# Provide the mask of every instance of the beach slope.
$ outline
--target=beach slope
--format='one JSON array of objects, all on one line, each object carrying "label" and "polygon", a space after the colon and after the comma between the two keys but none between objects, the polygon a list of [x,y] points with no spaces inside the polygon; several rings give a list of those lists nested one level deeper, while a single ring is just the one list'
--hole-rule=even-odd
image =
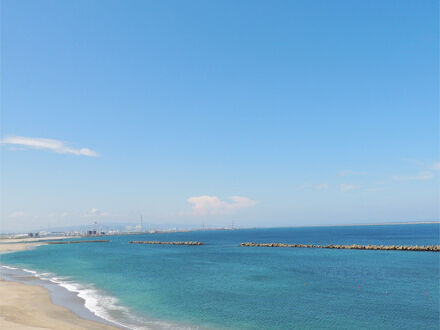
[{"label": "beach slope", "polygon": [[82,319],[72,312],[64,307],[58,306],[52,303],[49,292],[43,287],[0,280],[0,320],[0,329],[52,329],[56,330],[81,329],[109,330],[118,328],[107,325]]},{"label": "beach slope", "polygon": [[[22,330],[33,329],[70,330],[89,329],[98,330],[103,330],[118,329],[118,328],[108,325],[83,319],[78,316],[68,309],[52,303],[49,291],[40,286],[31,285],[8,281],[0,279],[0,329]],[[34,248],[46,244],[35,241],[25,243],[18,241],[15,243],[0,243],[0,254],[5,253],[9,253]]]}]

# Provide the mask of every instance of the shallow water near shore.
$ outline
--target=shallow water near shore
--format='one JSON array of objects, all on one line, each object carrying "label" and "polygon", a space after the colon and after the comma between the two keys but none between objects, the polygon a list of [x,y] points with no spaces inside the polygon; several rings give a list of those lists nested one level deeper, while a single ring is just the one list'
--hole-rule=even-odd
[{"label": "shallow water near shore", "polygon": [[[119,326],[118,325],[99,317],[83,305],[85,301],[74,293],[59,285],[56,281],[51,279],[49,273],[38,273],[34,271],[26,269],[19,269],[19,268],[2,265],[0,268],[0,276],[2,280],[17,282],[25,284],[42,286],[48,290],[50,294],[51,300],[54,304],[68,308],[70,310],[80,317],[87,320],[103,323],[115,326]],[[121,329],[125,329],[122,326]]]},{"label": "shallow water near shore", "polygon": [[[239,247],[240,242],[318,244],[439,245],[439,224],[411,225],[283,228],[224,231],[206,231],[109,237],[110,243],[94,244],[76,244],[43,246],[33,250],[17,252],[0,256],[2,264],[36,271],[66,287],[70,285],[84,297],[88,308],[102,317],[117,321],[131,328],[197,328],[242,329],[439,329],[439,254],[430,252],[262,248]],[[127,243],[132,240],[189,241],[206,242],[203,246],[141,245]]]}]

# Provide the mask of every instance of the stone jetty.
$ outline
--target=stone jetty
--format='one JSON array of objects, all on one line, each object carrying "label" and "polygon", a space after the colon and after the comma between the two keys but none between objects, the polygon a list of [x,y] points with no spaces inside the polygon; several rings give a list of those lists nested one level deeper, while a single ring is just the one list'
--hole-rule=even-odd
[{"label": "stone jetty", "polygon": [[377,245],[359,245],[355,244],[351,245],[336,245],[332,244],[328,245],[299,244],[272,243],[259,243],[248,242],[244,243],[241,243],[240,246],[245,247],[279,247],[302,248],[312,248],[335,249],[345,249],[368,250],[386,250],[409,251],[421,251],[436,252],[440,252],[440,245],[422,246],[411,246],[393,245],[389,246]]},{"label": "stone jetty", "polygon": [[46,242],[46,244],[68,244],[85,243],[105,243],[110,241],[108,240],[85,240],[83,241],[58,241]]},{"label": "stone jetty", "polygon": [[204,245],[204,243],[203,242],[189,241],[179,241],[171,242],[153,241],[129,241],[129,243],[134,244],[153,244],[172,245]]}]

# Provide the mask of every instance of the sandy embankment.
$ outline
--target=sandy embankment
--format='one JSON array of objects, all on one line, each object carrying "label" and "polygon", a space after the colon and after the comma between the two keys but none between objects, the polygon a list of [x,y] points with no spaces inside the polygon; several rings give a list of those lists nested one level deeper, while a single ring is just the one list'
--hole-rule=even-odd
[{"label": "sandy embankment", "polygon": [[[7,281],[0,279],[0,329],[22,330],[39,329],[63,330],[90,329],[110,330],[118,328],[101,323],[86,320],[79,317],[68,309],[52,303],[49,291],[42,287],[14,282]],[[16,243],[12,244],[0,243],[0,253],[6,253],[23,250],[45,244],[35,242],[33,243]]]},{"label": "sandy embankment", "polygon": [[45,243],[33,242],[35,243],[0,243],[0,253],[7,253],[29,249],[37,247],[41,245],[45,245]]},{"label": "sandy embankment", "polygon": [[1,238],[0,240],[0,244],[3,243],[30,243],[44,241],[49,240],[51,241],[56,240],[60,240],[72,238],[78,238],[78,236],[50,236],[46,237],[37,237],[29,238],[31,237],[23,238]]},{"label": "sandy embankment", "polygon": [[61,236],[59,237],[55,237],[33,238],[12,239],[6,238],[4,239],[0,239],[0,253],[6,253],[24,250],[34,248],[36,247],[47,244],[41,241],[48,240],[61,240],[73,237]]}]

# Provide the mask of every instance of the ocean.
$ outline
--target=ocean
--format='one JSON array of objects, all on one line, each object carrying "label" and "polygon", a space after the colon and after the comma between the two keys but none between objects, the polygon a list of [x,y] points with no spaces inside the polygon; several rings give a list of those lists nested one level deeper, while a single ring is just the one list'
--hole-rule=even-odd
[{"label": "ocean", "polygon": [[[85,305],[91,312],[104,319],[132,329],[439,329],[440,308],[439,303],[439,254],[431,252],[351,250],[284,248],[240,247],[241,242],[267,243],[271,242],[315,244],[440,245],[440,224],[418,224],[414,225],[349,226],[255,229],[152,234],[108,237],[109,243],[57,245],[46,245],[36,249],[1,255],[1,272],[11,277],[15,271],[67,289],[85,300]],[[203,241],[204,246],[183,246],[127,244],[132,240],[189,241]]]}]

